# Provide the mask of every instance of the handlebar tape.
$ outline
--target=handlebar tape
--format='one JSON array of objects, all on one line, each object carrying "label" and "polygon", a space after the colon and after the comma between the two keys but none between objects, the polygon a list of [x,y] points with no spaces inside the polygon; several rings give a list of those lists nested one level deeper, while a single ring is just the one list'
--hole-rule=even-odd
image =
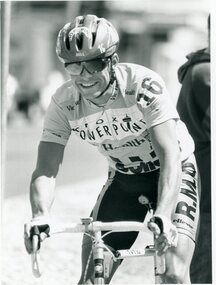
[{"label": "handlebar tape", "polygon": [[41,242],[40,238],[40,234],[42,233],[44,233],[48,236],[47,237],[51,236],[49,234],[50,230],[50,226],[47,224],[43,224],[45,225],[35,225],[31,228],[30,233],[31,242],[32,240],[34,235],[38,236],[38,249],[39,251]]}]

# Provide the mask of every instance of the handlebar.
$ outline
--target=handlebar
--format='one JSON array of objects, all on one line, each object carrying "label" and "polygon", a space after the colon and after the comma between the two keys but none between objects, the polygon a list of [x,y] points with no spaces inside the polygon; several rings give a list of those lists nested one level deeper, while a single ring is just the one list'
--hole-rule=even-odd
[{"label": "handlebar", "polygon": [[122,232],[139,231],[137,232],[143,231],[146,229],[143,223],[139,222],[124,221],[122,222],[103,222],[96,221],[92,222],[88,223],[90,224],[70,223],[56,224],[50,225],[50,233],[48,234],[52,235],[60,233],[81,233],[88,232],[107,231],[118,232]]},{"label": "handlebar", "polygon": [[[95,233],[103,231],[118,232],[128,232],[135,231],[140,232],[146,230],[146,226],[144,223],[132,221],[107,222],[93,221],[92,218],[84,218],[86,219],[81,219],[82,223],[50,223],[50,229],[49,236],[61,233],[86,233],[90,232]],[[33,245],[33,251],[31,255],[32,259],[32,270],[35,277],[40,277],[42,273],[41,274],[40,257],[38,247],[39,239],[39,235],[33,235],[32,239]],[[143,253],[135,255],[142,255],[148,256],[156,254],[155,247],[151,248],[146,248]],[[126,256],[130,256],[134,255],[130,251],[128,255],[124,255],[122,250],[122,258]]]}]

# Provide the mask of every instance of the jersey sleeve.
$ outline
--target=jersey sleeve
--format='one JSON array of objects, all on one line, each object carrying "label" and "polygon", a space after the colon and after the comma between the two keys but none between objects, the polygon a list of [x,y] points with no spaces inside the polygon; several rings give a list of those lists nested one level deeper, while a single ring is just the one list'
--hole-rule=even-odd
[{"label": "jersey sleeve", "polygon": [[57,103],[54,97],[53,97],[50,104],[46,114],[45,116],[43,132],[41,139],[41,141],[46,142],[51,142],[58,143],[64,145],[66,145],[71,133],[71,128],[67,118],[64,113],[60,106]]},{"label": "jersey sleeve", "polygon": [[151,73],[144,78],[141,83],[141,87],[137,96],[136,101],[137,99],[137,104],[145,119],[147,128],[160,124],[170,119],[179,119],[179,116],[174,104],[166,88],[165,84],[163,80],[159,75],[155,73]]}]

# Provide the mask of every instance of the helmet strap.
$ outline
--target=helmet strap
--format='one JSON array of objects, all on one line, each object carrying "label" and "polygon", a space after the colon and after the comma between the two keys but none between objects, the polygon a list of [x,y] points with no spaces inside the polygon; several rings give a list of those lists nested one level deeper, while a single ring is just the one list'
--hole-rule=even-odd
[{"label": "helmet strap", "polygon": [[98,97],[98,98],[100,97],[109,89],[110,85],[111,85],[116,81],[116,77],[115,72],[112,61],[112,57],[111,60],[111,65],[110,76],[110,80],[107,86],[101,93]]},{"label": "helmet strap", "polygon": [[111,69],[111,76],[110,83],[113,84],[114,83],[116,79],[116,75],[114,70],[112,66]]},{"label": "helmet strap", "polygon": [[111,84],[113,84],[116,79],[115,67],[114,69],[114,67],[119,60],[119,58],[117,54],[118,53],[114,53],[111,57],[110,59],[111,61],[111,69],[110,73],[111,79]]},{"label": "helmet strap", "polygon": [[111,78],[107,86],[101,93],[99,96],[96,97],[99,98],[107,91],[110,86],[110,85],[114,83],[114,80],[113,83]]}]

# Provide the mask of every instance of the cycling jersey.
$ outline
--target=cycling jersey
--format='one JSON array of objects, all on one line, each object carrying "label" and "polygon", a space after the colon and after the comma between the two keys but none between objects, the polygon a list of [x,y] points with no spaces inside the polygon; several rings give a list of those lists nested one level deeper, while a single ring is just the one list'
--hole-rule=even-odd
[{"label": "cycling jersey", "polygon": [[116,76],[115,87],[112,95],[106,105],[102,107],[97,106],[81,96],[73,86],[70,80],[63,84],[56,92],[53,96],[45,118],[42,141],[59,143],[65,146],[71,133],[74,133],[82,139],[93,145],[98,147],[99,151],[107,158],[110,167],[120,172],[127,174],[135,174],[153,171],[160,168],[159,160],[152,145],[149,133],[149,128],[162,123],[173,118],[176,123],[176,131],[181,151],[181,155],[182,161],[189,157],[194,151],[194,144],[184,124],[180,119],[173,102],[162,79],[158,74],[147,68],[139,65],[126,63],[120,63],[115,69]]}]

